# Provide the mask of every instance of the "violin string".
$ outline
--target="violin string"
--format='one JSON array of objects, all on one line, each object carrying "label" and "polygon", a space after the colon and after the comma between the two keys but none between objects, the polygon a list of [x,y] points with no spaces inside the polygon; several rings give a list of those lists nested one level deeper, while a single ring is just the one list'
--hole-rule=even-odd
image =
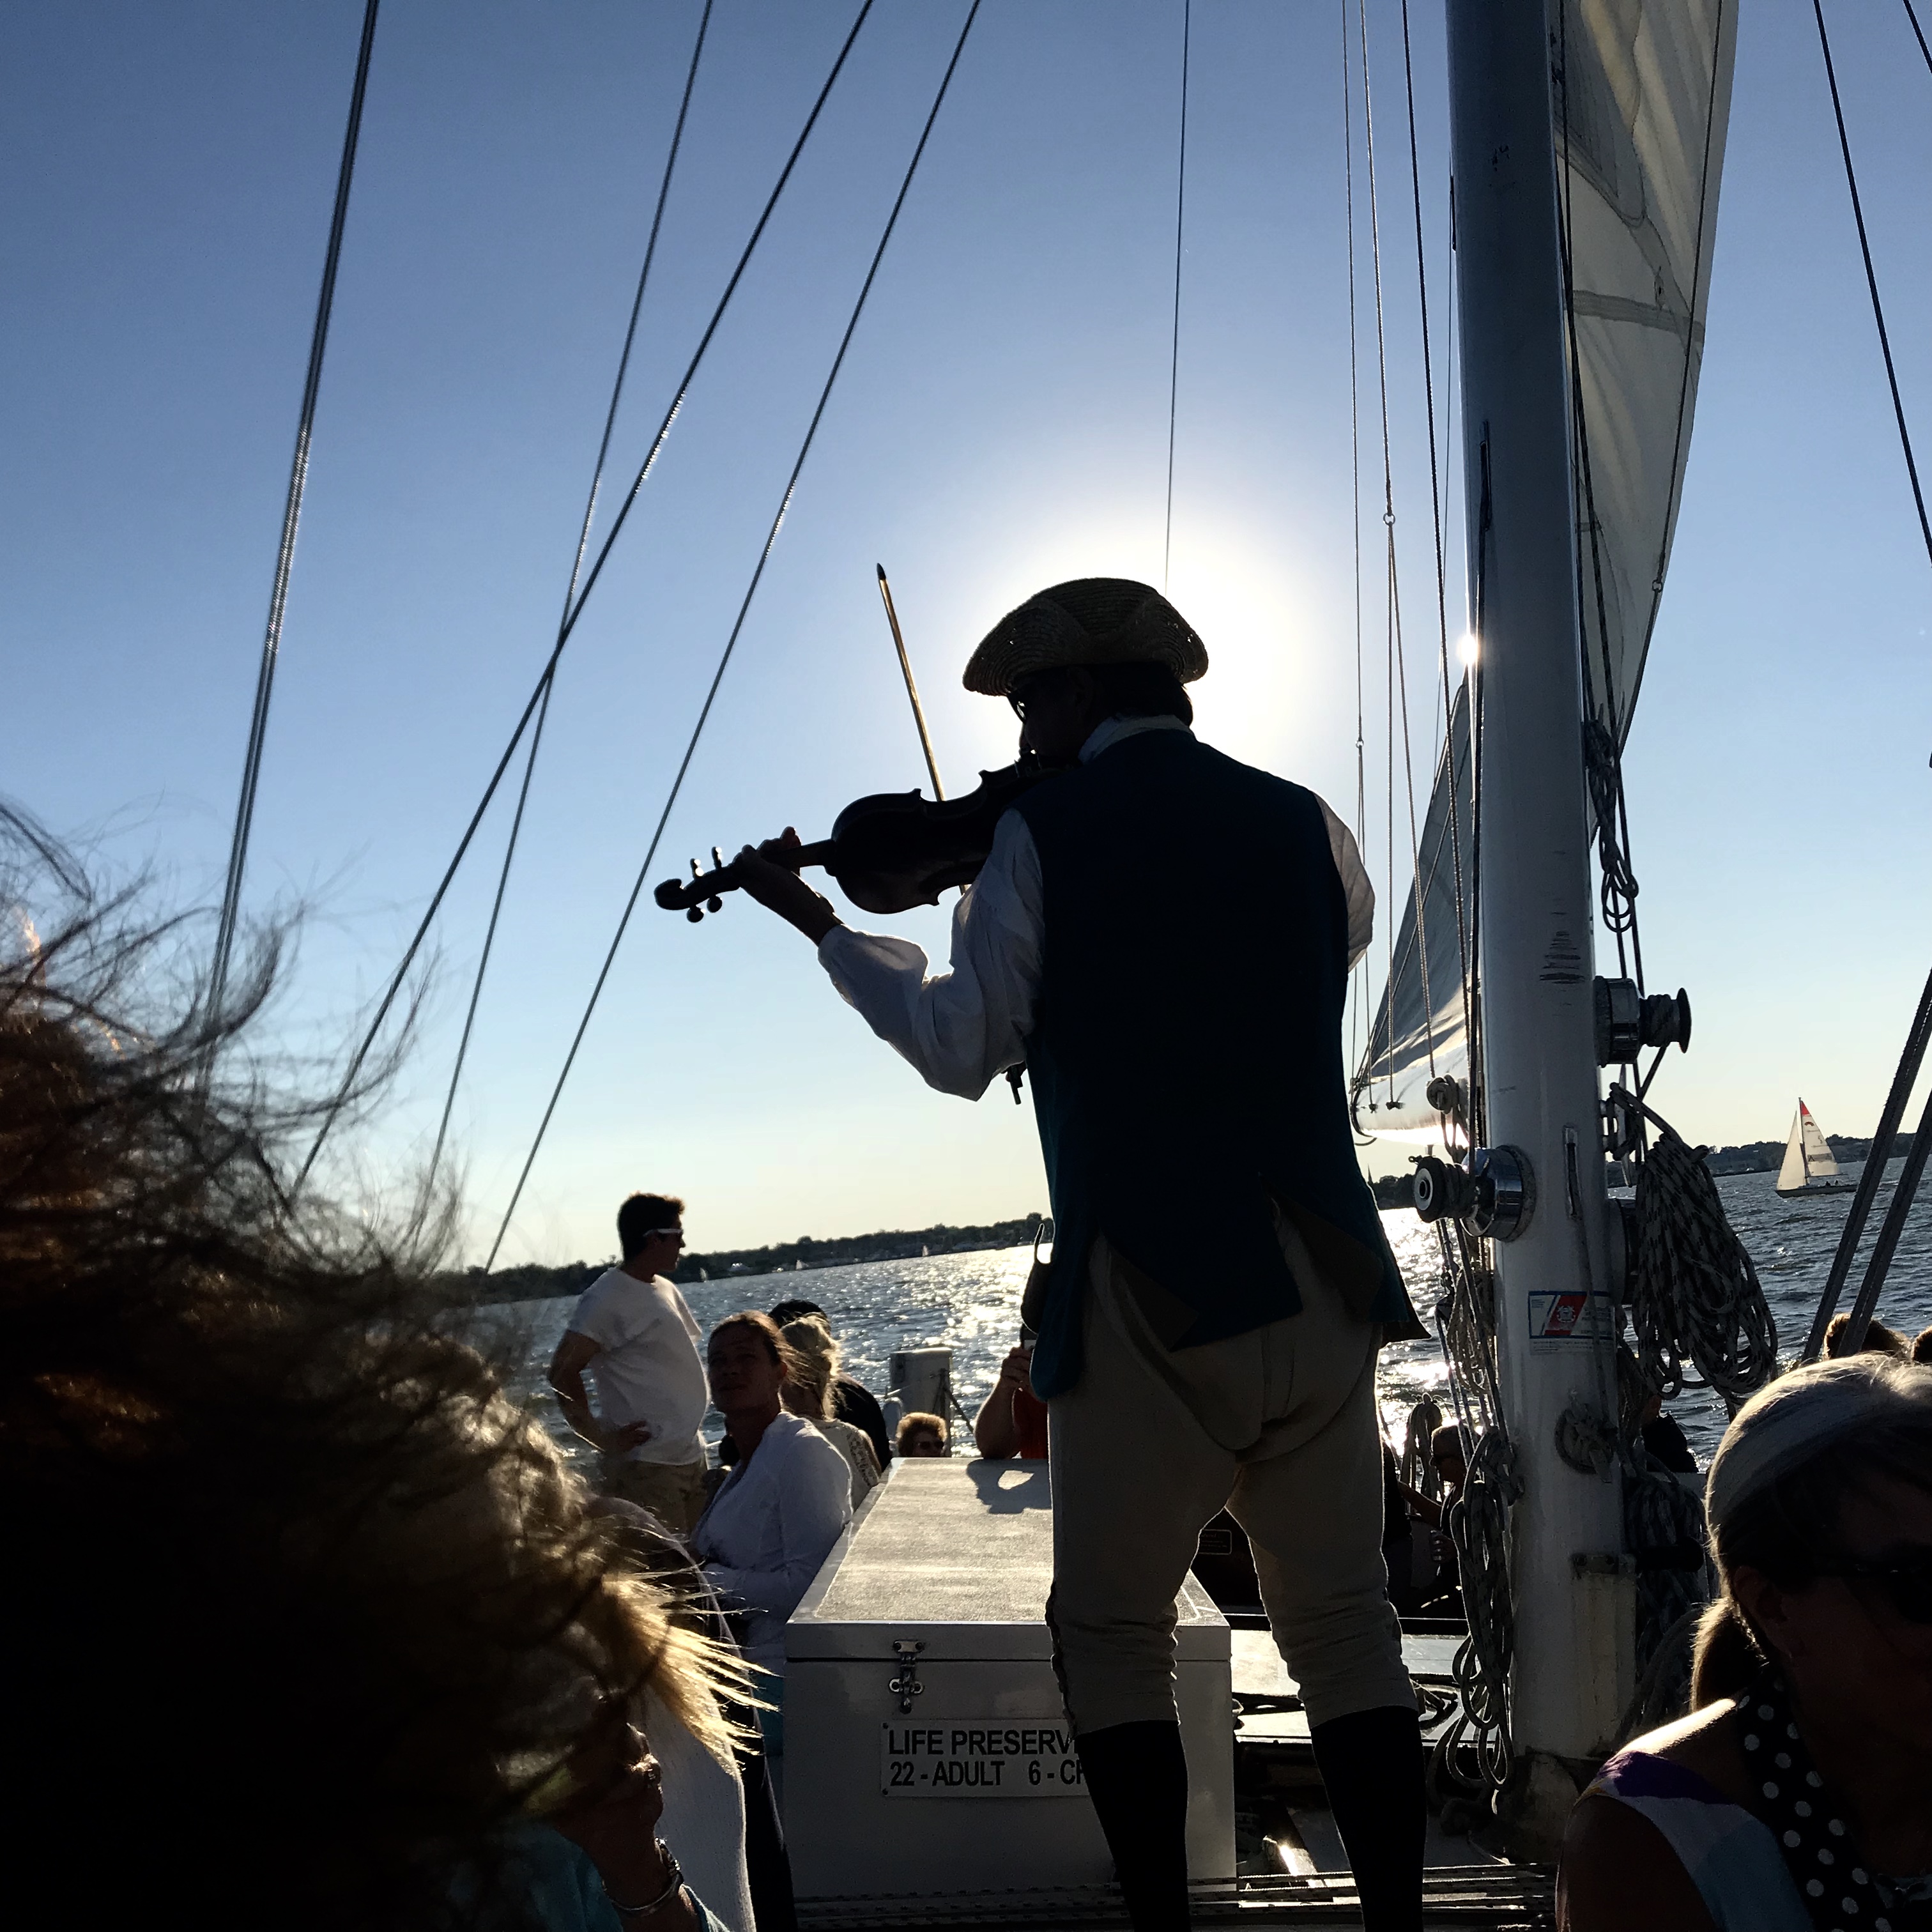
[{"label": "violin string", "polygon": [[847,324],[738,611],[630,892],[482,1269],[485,1275],[494,1267],[628,928],[755,596],[857,327],[980,7],[981,0],[972,2]]},{"label": "violin string", "polygon": [[[674,124],[598,448],[562,606],[562,620],[566,622],[577,596],[628,366],[715,0],[705,0]],[[544,673],[543,691],[458,1046],[424,1184],[426,1191],[433,1184],[446,1141],[493,949],[554,688],[554,667]]]},{"label": "violin string", "polygon": [[664,444],[767,226],[874,2],[863,0],[703,332],[655,436],[544,667],[406,949],[391,977],[333,1098],[324,1112],[316,1136],[290,1192],[298,1193],[340,1115],[356,1091],[362,1068],[372,1050],[524,736],[544,697],[550,681],[629,514]]}]

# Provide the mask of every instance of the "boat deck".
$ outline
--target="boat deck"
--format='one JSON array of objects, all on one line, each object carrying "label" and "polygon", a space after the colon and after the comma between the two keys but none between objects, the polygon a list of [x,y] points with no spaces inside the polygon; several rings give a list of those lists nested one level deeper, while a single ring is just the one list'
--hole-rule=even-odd
[{"label": "boat deck", "polygon": [[[1054,1932],[1072,1927],[1111,1932],[1129,1925],[1118,1891],[1110,1886],[1053,1891],[1006,1891],[944,1895],[832,1898],[800,1901],[802,1932],[898,1932],[898,1928],[944,1928],[952,1932],[997,1928],[1002,1932]],[[1500,1864],[1432,1868],[1426,1877],[1424,1922],[1426,1928],[1486,1928],[1498,1932],[1542,1932],[1555,1926],[1554,1874],[1550,1868]],[[1192,1916],[1196,1927],[1287,1923],[1308,1926],[1360,1927],[1360,1910],[1352,1880],[1342,1874],[1264,1875],[1194,1885]]]}]

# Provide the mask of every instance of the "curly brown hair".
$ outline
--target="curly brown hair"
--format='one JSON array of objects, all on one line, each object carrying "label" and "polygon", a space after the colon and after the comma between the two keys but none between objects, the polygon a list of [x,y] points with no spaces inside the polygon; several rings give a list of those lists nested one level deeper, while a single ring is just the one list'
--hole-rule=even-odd
[{"label": "curly brown hair", "polygon": [[19,814],[0,812],[0,1476],[10,1501],[15,1680],[16,1830],[42,1866],[80,1876],[80,1918],[190,1912],[199,1923],[412,1928],[476,1918],[526,1802],[619,1703],[647,1688],[721,1756],[730,1746],[712,1690],[722,1666],[706,1644],[674,1624],[547,1436],[504,1390],[515,1338],[460,1305],[439,1265],[453,1204],[420,1201],[399,1227],[376,1227],[286,1181],[322,1110],[279,1087],[251,1032],[275,980],[280,942],[269,934],[217,1016],[194,976],[192,925],[146,916],[141,886],[101,896],[63,850]]}]

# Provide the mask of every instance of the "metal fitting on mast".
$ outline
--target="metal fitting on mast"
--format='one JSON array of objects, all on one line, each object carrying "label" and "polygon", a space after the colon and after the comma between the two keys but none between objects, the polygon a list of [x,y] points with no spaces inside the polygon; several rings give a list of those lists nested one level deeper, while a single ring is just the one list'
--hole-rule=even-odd
[{"label": "metal fitting on mast", "polygon": [[1536,1194],[1529,1161],[1520,1148],[1504,1147],[1475,1150],[1466,1165],[1451,1163],[1432,1154],[1416,1160],[1413,1183],[1415,1211],[1425,1223],[1454,1218],[1472,1234],[1500,1241],[1512,1240],[1525,1231],[1533,1213]]},{"label": "metal fitting on mast", "polygon": [[1661,1049],[1673,1044],[1688,1052],[1691,1034],[1692,1016],[1688,993],[1681,987],[1675,994],[1660,994],[1643,996],[1631,979],[1597,976],[1594,981],[1594,1015],[1596,1060],[1599,1066],[1629,1064],[1644,1046]]}]

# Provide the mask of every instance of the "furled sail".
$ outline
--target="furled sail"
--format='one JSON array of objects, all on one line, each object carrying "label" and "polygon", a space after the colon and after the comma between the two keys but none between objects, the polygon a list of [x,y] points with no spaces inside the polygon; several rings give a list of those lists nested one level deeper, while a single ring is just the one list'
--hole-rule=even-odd
[{"label": "furled sail", "polygon": [[[1581,412],[1573,435],[1586,703],[1618,746],[1627,738],[1664,584],[1688,448],[1701,356],[1735,48],[1736,0],[1562,0],[1552,106],[1570,263],[1571,346]],[[1368,1132],[1441,1131],[1425,1092],[1434,1073],[1467,1079],[1467,1033],[1460,973],[1438,965],[1457,958],[1456,872],[1462,876],[1461,931],[1472,934],[1474,882],[1466,745],[1458,752],[1453,730],[1430,805],[1420,862],[1420,916],[1412,898],[1396,930],[1395,962],[1354,1088],[1357,1122]],[[1463,830],[1460,868],[1430,853],[1431,833],[1448,828],[1451,769]],[[1460,698],[1455,714],[1466,739],[1466,703]]]}]

